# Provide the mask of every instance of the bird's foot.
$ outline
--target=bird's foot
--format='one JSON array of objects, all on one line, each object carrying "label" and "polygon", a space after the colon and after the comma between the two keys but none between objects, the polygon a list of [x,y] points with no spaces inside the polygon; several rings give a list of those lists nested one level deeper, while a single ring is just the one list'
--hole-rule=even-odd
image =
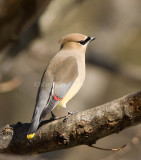
[{"label": "bird's foot", "polygon": [[72,114],[78,113],[78,111],[73,111],[75,112],[68,111],[69,116],[70,115],[74,115]]},{"label": "bird's foot", "polygon": [[51,121],[59,119],[59,117],[53,116],[50,118]]},{"label": "bird's foot", "polygon": [[50,119],[51,121],[59,119],[60,118],[56,116],[52,113],[54,112],[51,112],[51,116],[52,116]]},{"label": "bird's foot", "polygon": [[68,110],[66,111],[68,111],[68,115],[66,115],[63,121],[64,122],[66,122],[69,117],[74,114],[78,112],[79,111],[72,112]]}]

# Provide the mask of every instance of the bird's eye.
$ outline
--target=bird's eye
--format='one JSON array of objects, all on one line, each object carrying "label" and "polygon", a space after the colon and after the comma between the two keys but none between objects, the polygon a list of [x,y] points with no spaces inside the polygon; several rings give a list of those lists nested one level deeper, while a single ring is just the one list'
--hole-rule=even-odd
[{"label": "bird's eye", "polygon": [[85,41],[79,41],[78,43],[82,44],[80,45],[85,45]]},{"label": "bird's eye", "polygon": [[84,45],[90,41],[91,39],[92,38],[88,37],[83,41],[78,41],[79,44]]}]

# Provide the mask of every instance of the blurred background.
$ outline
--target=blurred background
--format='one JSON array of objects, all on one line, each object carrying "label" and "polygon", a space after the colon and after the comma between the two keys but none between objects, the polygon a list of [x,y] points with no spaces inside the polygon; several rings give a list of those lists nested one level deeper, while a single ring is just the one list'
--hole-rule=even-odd
[{"label": "blurred background", "polygon": [[[9,124],[20,122],[30,122],[34,108],[36,96],[41,77],[45,68],[54,55],[58,52],[60,46],[58,43],[59,39],[66,34],[76,32],[91,36],[95,36],[96,40],[89,45],[86,56],[86,77],[84,85],[77,95],[68,103],[68,108],[72,110],[82,111],[100,105],[141,89],[141,1],[137,0],[81,0],[31,0],[27,1],[21,0],[1,0],[0,3],[0,85],[0,127]],[[118,134],[115,134],[97,141],[96,146],[107,148],[116,148],[128,143],[126,148],[117,153],[93,149],[86,146],[80,146],[64,150],[42,154],[37,156],[52,160],[80,160],[97,160],[101,159],[105,160],[120,159],[125,160],[140,159],[141,155],[140,151],[141,147],[140,139],[141,133],[140,129],[141,125],[127,129]],[[57,116],[61,116],[65,114],[63,109],[53,111]]]}]

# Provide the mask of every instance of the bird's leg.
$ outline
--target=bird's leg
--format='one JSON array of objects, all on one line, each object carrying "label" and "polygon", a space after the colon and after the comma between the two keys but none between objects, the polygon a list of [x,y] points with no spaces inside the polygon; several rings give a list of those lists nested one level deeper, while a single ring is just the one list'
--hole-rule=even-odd
[{"label": "bird's leg", "polygon": [[72,115],[76,113],[77,112],[73,112],[71,111],[67,108],[65,108],[68,113],[68,115]]},{"label": "bird's leg", "polygon": [[52,118],[51,116],[50,120],[55,120],[59,118],[57,117],[56,117],[54,113],[51,111],[51,114]]},{"label": "bird's leg", "polygon": [[63,121],[65,121],[63,122],[67,121],[68,118],[72,115],[78,112],[78,111],[73,112],[69,110],[69,109],[65,107],[65,108],[68,113],[68,115],[66,115]]}]

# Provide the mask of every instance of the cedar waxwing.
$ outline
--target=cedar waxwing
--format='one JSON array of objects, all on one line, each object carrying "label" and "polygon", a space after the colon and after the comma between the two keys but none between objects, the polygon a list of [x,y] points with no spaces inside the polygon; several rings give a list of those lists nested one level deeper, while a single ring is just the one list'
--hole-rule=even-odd
[{"label": "cedar waxwing", "polygon": [[63,107],[67,109],[69,115],[73,114],[66,107],[67,102],[78,92],[82,85],[84,81],[85,77],[85,53],[87,46],[89,42],[96,39],[95,37],[90,37],[80,34],[76,33],[72,33],[62,37],[60,41],[61,45],[60,51],[58,52],[50,62],[48,66],[45,70],[42,77],[36,100],[36,103],[33,116],[32,119],[31,125],[28,132],[27,137],[29,139],[33,138],[41,120],[49,113],[51,112],[53,119],[55,116],[52,112],[52,110],[56,107]]}]

